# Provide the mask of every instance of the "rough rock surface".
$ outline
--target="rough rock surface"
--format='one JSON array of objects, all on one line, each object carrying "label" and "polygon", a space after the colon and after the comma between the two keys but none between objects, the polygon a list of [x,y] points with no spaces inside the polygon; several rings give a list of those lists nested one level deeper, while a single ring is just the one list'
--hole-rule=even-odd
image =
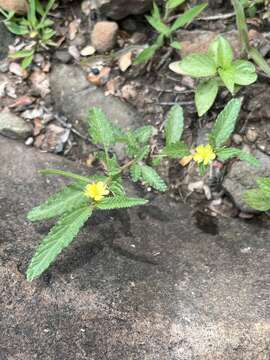
[{"label": "rough rock surface", "polygon": [[8,111],[3,111],[1,112],[0,113],[0,134],[1,134],[13,139],[21,139],[23,140],[27,138],[31,133],[32,128],[30,124],[29,124],[24,120],[16,115]]},{"label": "rough rock surface", "polygon": [[256,168],[243,161],[237,161],[233,163],[223,183],[224,188],[228,191],[235,203],[238,208],[243,211],[248,212],[256,212],[252,209],[244,202],[243,198],[244,192],[252,188],[256,187],[256,178],[260,176],[270,177],[270,165],[269,156],[264,154],[260,151],[256,150],[254,153],[255,157],[260,161],[261,165],[260,167]]},{"label": "rough rock surface", "polygon": [[116,38],[118,30],[118,25],[116,22],[108,21],[101,21],[96,23],[91,33],[91,42],[93,46],[97,51],[102,53],[107,51],[112,50],[115,45],[116,41]]},{"label": "rough rock surface", "polygon": [[72,65],[59,64],[54,66],[53,70],[51,73],[50,80],[52,96],[55,100],[55,105],[58,110],[63,112],[74,125],[74,126],[85,132],[87,120],[87,115],[90,107],[96,106],[101,108],[107,114],[109,118],[120,126],[127,129],[139,125],[140,119],[135,110],[131,107],[117,98],[112,96],[105,96],[102,90],[89,83],[86,79],[83,71],[79,68]]},{"label": "rough rock surface", "polygon": [[144,360],[266,360],[269,356],[270,329],[269,242],[270,228],[269,224],[242,222],[238,220],[224,219],[199,221],[201,230],[196,226],[196,219],[185,205],[171,203],[166,196],[156,197],[149,206],[110,213],[99,213],[86,225],[78,239],[60,256],[55,264],[41,279],[30,284],[25,281],[24,273],[28,262],[38,242],[49,229],[49,223],[30,224],[25,217],[27,212],[64,183],[62,179],[47,179],[36,173],[39,168],[54,167],[80,171],[77,165],[69,163],[63,158],[38,152],[7,139],[0,138],[1,165],[0,170],[0,282],[1,290],[0,313],[0,349],[1,359],[78,360],[117,360],[121,359]]},{"label": "rough rock surface", "polygon": [[122,19],[130,15],[136,15],[141,14],[145,12],[151,8],[152,4],[152,0],[127,0],[129,1],[123,0],[97,0],[96,3],[100,10],[100,12],[109,18],[116,20]]},{"label": "rough rock surface", "polygon": [[20,14],[22,15],[27,13],[28,8],[28,4],[26,0],[0,0],[0,7],[7,11],[13,11],[18,14]]},{"label": "rough rock surface", "polygon": [[0,22],[0,61],[4,59],[7,56],[8,52],[8,47],[11,43],[13,38],[11,34],[6,28],[4,24]]}]

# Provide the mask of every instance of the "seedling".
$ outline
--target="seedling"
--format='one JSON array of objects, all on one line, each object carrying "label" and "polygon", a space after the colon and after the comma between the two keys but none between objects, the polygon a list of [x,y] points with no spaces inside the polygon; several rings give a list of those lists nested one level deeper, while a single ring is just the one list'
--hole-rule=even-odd
[{"label": "seedling", "polygon": [[151,16],[146,16],[146,18],[149,23],[159,34],[153,44],[142,51],[137,57],[133,63],[138,64],[149,61],[162,46],[163,46],[167,40],[172,48],[180,49],[181,45],[174,37],[175,33],[178,29],[183,27],[190,23],[197,16],[204,10],[207,5],[207,3],[200,4],[186,11],[176,19],[172,22],[170,22],[170,16],[173,11],[179,6],[183,4],[186,0],[166,0],[165,5],[165,10],[162,16],[158,7],[154,2]]},{"label": "seedling", "polygon": [[45,8],[44,9],[38,0],[29,0],[29,4],[27,17],[18,17],[12,12],[9,13],[1,9],[0,11],[5,17],[4,23],[10,32],[16,35],[24,36],[34,41],[30,48],[23,50],[10,54],[10,57],[14,59],[23,59],[21,64],[22,68],[27,68],[32,62],[35,52],[38,50],[39,46],[45,47],[53,45],[52,39],[56,32],[52,29],[53,21],[48,19],[48,15],[56,0],[49,0]]},{"label": "seedling", "polygon": [[221,36],[219,36],[210,46],[207,54],[192,54],[188,55],[179,63],[178,70],[181,73],[196,78],[203,78],[199,82],[195,92],[195,104],[199,116],[201,116],[209,110],[213,104],[217,96],[219,88],[225,86],[233,96],[239,90],[240,85],[249,85],[253,83],[257,80],[257,76],[255,67],[251,62],[244,60],[234,60],[233,51],[231,46],[227,39]]}]

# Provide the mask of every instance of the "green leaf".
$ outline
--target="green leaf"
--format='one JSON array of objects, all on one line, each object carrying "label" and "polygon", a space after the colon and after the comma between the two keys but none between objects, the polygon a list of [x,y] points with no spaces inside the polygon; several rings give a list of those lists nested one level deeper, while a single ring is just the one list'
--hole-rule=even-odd
[{"label": "green leaf", "polygon": [[42,274],[50,265],[61,252],[64,248],[68,246],[72,241],[84,224],[92,214],[92,209],[88,206],[83,206],[61,217],[54,227],[50,230],[49,234],[43,239],[31,261],[29,266],[27,270],[27,280],[30,281]]},{"label": "green leaf", "polygon": [[211,132],[209,136],[210,144],[215,148],[219,148],[228,140],[235,128],[237,119],[241,108],[241,100],[237,99],[233,99],[228,102],[222,112],[220,112],[218,116]]},{"label": "green leaf", "polygon": [[171,10],[179,6],[185,2],[185,0],[168,0],[166,3],[166,8],[169,10]]},{"label": "green leaf", "polygon": [[170,157],[171,158],[175,159],[179,159],[190,154],[189,150],[186,144],[182,142],[177,142],[179,143],[175,143],[167,145],[162,149],[161,155]]},{"label": "green leaf", "polygon": [[49,0],[46,6],[45,11],[43,15],[40,23],[43,24],[45,22],[46,18],[47,17],[49,12],[52,8],[55,2],[55,0]]},{"label": "green leaf", "polygon": [[264,177],[258,177],[256,180],[257,184],[261,190],[269,192],[269,197],[270,195],[270,178]]},{"label": "green leaf", "polygon": [[87,199],[81,189],[73,185],[71,185],[66,187],[61,191],[48,198],[46,202],[37,207],[33,208],[28,214],[27,218],[31,221],[35,221],[39,220],[48,219],[62,214],[80,206],[87,203]]},{"label": "green leaf", "polygon": [[21,65],[22,69],[26,69],[32,62],[33,60],[34,54],[33,54],[29,56],[24,58],[22,62],[21,61]]},{"label": "green leaf", "polygon": [[153,126],[149,125],[148,125],[138,128],[134,131],[133,130],[133,134],[138,142],[141,144],[145,144],[149,141],[153,134]]},{"label": "green leaf", "polygon": [[109,189],[113,194],[115,196],[121,196],[125,195],[125,190],[123,186],[121,177],[119,176],[118,178],[112,181],[109,187]]},{"label": "green leaf", "polygon": [[9,31],[14,34],[16,35],[20,35],[21,36],[25,35],[29,33],[29,29],[25,26],[16,24],[16,23],[9,21],[5,21],[5,24]]},{"label": "green leaf", "polygon": [[146,16],[146,18],[150,25],[159,33],[165,36],[168,36],[170,33],[170,28],[165,24],[163,22],[161,18],[159,10],[156,4],[154,2],[153,7],[153,11],[151,16]]},{"label": "green leaf", "polygon": [[108,210],[124,208],[129,208],[135,206],[145,205],[148,201],[148,200],[140,198],[131,198],[124,196],[116,196],[114,197],[107,197],[103,200],[97,203],[96,207],[99,209],[104,210]]},{"label": "green leaf", "polygon": [[31,23],[31,26],[34,30],[37,25],[36,10],[36,4],[35,0],[29,0],[29,5],[27,17],[29,22]]},{"label": "green leaf", "polygon": [[214,61],[209,55],[205,54],[190,54],[185,57],[180,63],[180,68],[182,72],[186,75],[197,78],[204,77],[208,77],[216,75],[216,71],[217,71],[215,62]]},{"label": "green leaf", "polygon": [[193,21],[194,18],[196,17],[206,8],[207,4],[208,3],[203,3],[201,4],[196,6],[186,11],[182,15],[178,17],[172,25],[170,31],[171,32],[173,32],[184,26]]},{"label": "green leaf", "polygon": [[203,115],[210,109],[214,102],[218,93],[218,83],[216,79],[208,79],[210,80],[201,81],[198,86],[195,93],[195,103],[197,111],[199,116]]},{"label": "green leaf", "polygon": [[175,49],[180,50],[182,47],[181,43],[178,42],[178,41],[174,41],[170,43],[170,46]]},{"label": "green leaf", "polygon": [[251,62],[243,60],[237,60],[233,63],[234,73],[234,82],[239,85],[249,85],[253,83],[257,80],[256,68],[255,67]]},{"label": "green leaf", "polygon": [[248,51],[248,55],[257,65],[261,70],[265,72],[265,74],[269,76],[270,78],[270,68],[267,62],[262,55],[258,50],[254,48],[250,48]]},{"label": "green leaf", "polygon": [[236,19],[238,31],[238,34],[240,38],[241,47],[242,47],[241,51],[245,51],[247,52],[249,48],[249,44],[248,31],[246,19],[244,9],[240,1],[238,0],[231,0],[232,4],[234,8],[236,15]]},{"label": "green leaf", "polygon": [[233,51],[231,46],[228,40],[222,36],[219,36],[217,40],[217,53],[218,51],[217,58],[217,63],[222,69],[226,69],[231,66],[233,59]]},{"label": "green leaf", "polygon": [[93,177],[87,177],[72,173],[73,172],[68,172],[60,170],[54,169],[42,169],[44,170],[39,170],[40,173],[46,175],[58,175],[70,178],[87,184],[90,182]]},{"label": "green leaf", "polygon": [[139,181],[139,180],[141,176],[141,168],[138,164],[134,163],[130,168],[130,175],[133,182],[135,182]]},{"label": "green leaf", "polygon": [[145,146],[139,149],[138,152],[135,153],[135,157],[137,161],[141,161],[146,158],[149,154],[150,150],[150,146],[149,145],[145,145]]},{"label": "green leaf", "polygon": [[34,54],[34,50],[20,50],[22,51],[17,51],[14,53],[9,54],[9,57],[13,59],[25,58],[30,56]]},{"label": "green leaf", "polygon": [[115,143],[115,138],[113,128],[110,122],[105,114],[101,109],[93,107],[90,111],[88,120],[89,124],[89,134],[91,138],[93,143],[97,145],[97,144],[101,145],[106,149],[107,149],[112,145]]},{"label": "green leaf", "polygon": [[261,211],[266,211],[270,210],[270,193],[268,190],[267,192],[259,189],[251,189],[253,190],[246,191],[243,196],[244,200],[247,204],[247,205],[256,210]]},{"label": "green leaf", "polygon": [[147,165],[141,165],[141,174],[142,178],[145,182],[147,184],[151,186],[155,189],[159,191],[163,192],[167,190],[167,186],[163,180],[154,169]]},{"label": "green leaf", "polygon": [[184,126],[184,120],[183,109],[180,105],[176,104],[176,105],[172,106],[167,115],[165,125],[165,129],[166,145],[171,145],[169,144],[177,143],[181,138],[183,132]]},{"label": "green leaf", "polygon": [[145,62],[149,61],[155,54],[157,50],[157,47],[154,45],[152,45],[145,49],[135,58],[134,63],[136,65],[138,65]]},{"label": "green leaf", "polygon": [[237,157],[238,158],[243,161],[249,162],[248,163],[251,165],[255,167],[259,167],[260,166],[260,162],[252,155],[242,150],[237,148],[229,147],[230,148],[225,148],[216,150],[216,153],[219,160],[224,161],[228,160],[229,159]]},{"label": "green leaf", "polygon": [[233,96],[234,92],[234,83],[235,75],[234,68],[232,67],[231,67],[224,69],[220,68],[218,71],[220,77],[226,87],[231,93]]}]

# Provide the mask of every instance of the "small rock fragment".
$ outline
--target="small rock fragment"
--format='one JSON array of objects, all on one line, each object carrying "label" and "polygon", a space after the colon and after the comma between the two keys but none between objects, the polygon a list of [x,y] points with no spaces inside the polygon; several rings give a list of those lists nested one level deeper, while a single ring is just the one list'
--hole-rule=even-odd
[{"label": "small rock fragment", "polygon": [[91,40],[92,44],[98,52],[105,52],[113,49],[114,46],[116,42],[116,37],[118,30],[118,24],[115,22],[106,21],[102,21],[97,23],[96,23],[91,34]]},{"label": "small rock fragment", "polygon": [[31,82],[35,91],[39,93],[42,96],[40,97],[44,97],[50,93],[50,86],[49,77],[42,71],[38,69],[31,74],[30,79]]},{"label": "small rock fragment", "polygon": [[65,64],[66,64],[71,61],[72,57],[71,56],[67,50],[58,50],[54,53],[54,57],[59,61]]},{"label": "small rock fragment", "polygon": [[255,128],[251,127],[253,128],[248,128],[246,132],[246,136],[247,140],[253,143],[257,140],[258,136],[258,134]]},{"label": "small rock fragment", "polygon": [[76,46],[75,45],[71,45],[70,47],[69,45],[68,51],[71,56],[76,60],[78,61],[80,58],[80,53]]},{"label": "small rock fragment", "polygon": [[94,54],[96,50],[93,46],[89,45],[85,47],[81,50],[80,54],[83,56],[90,56]]},{"label": "small rock fragment", "polygon": [[0,113],[0,134],[13,139],[20,139],[24,140],[31,135],[32,128],[30,124],[29,124],[21,118],[12,113],[8,111],[3,111],[1,112]]},{"label": "small rock fragment", "polygon": [[105,84],[106,84],[107,80],[108,81],[111,69],[108,67],[104,67],[97,73],[99,74],[94,74],[92,71],[87,77],[88,81],[97,86],[101,86]]},{"label": "small rock fragment", "polygon": [[20,64],[13,62],[11,63],[10,63],[9,67],[9,71],[13,74],[17,75],[17,76],[25,78],[28,74],[26,70],[21,67]]},{"label": "small rock fragment", "polygon": [[131,66],[132,62],[132,52],[130,51],[122,55],[119,59],[119,67],[122,72],[124,72]]}]

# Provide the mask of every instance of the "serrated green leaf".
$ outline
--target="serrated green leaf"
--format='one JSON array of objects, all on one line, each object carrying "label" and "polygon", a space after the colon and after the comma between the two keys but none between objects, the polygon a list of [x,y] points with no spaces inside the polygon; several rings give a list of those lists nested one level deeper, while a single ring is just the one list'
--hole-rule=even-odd
[{"label": "serrated green leaf", "polygon": [[218,93],[218,83],[216,79],[210,79],[205,81],[201,81],[198,86],[195,93],[195,103],[197,111],[199,116],[203,115],[210,109],[214,102]]},{"label": "serrated green leaf", "polygon": [[118,162],[117,158],[115,154],[113,154],[113,156],[106,159],[105,159],[107,167],[107,171],[110,176],[114,176],[114,175],[119,173],[120,169],[120,166]]},{"label": "serrated green leaf", "polygon": [[125,195],[125,189],[124,189],[121,177],[116,178],[118,179],[113,180],[109,186],[110,193],[111,192],[112,192],[114,196],[121,196]]},{"label": "serrated green leaf", "polygon": [[124,196],[116,196],[114,197],[107,197],[103,200],[97,203],[96,207],[99,209],[104,210],[108,210],[124,208],[128,208],[136,206],[145,205],[148,201],[148,200],[140,198],[131,198]]},{"label": "serrated green leaf", "polygon": [[249,85],[253,83],[257,80],[256,68],[255,67],[251,62],[243,60],[237,60],[233,63],[234,73],[234,80],[236,84],[241,85]]},{"label": "serrated green leaf", "polygon": [[141,144],[145,144],[149,141],[153,134],[153,126],[149,125],[145,125],[147,126],[140,127],[133,131],[133,134],[138,142]]},{"label": "serrated green leaf", "polygon": [[246,191],[243,196],[244,200],[247,204],[247,205],[256,210],[261,211],[266,211],[270,210],[270,193],[259,189],[251,189],[253,190]]},{"label": "serrated green leaf", "polygon": [[181,61],[179,66],[182,72],[186,75],[197,78],[204,77],[210,77],[216,75],[217,70],[216,65],[214,61],[209,55],[205,54],[191,54],[189,55],[188,55]]},{"label": "serrated green leaf", "polygon": [[222,146],[228,140],[235,128],[237,120],[241,107],[241,100],[237,99],[233,99],[228,102],[223,111],[219,113],[212,130],[209,136],[210,143],[214,148],[218,148]]},{"label": "serrated green leaf", "polygon": [[114,145],[115,141],[115,139],[113,127],[105,114],[101,109],[93,107],[90,111],[88,120],[89,126],[89,134],[91,138],[93,143],[97,145],[97,144],[101,145],[106,149],[107,149],[112,145]]},{"label": "serrated green leaf", "polygon": [[234,83],[235,75],[234,68],[232,67],[231,67],[224,69],[220,68],[218,71],[220,77],[226,87],[231,93],[233,96],[234,92],[234,87],[235,81]]},{"label": "serrated green leaf", "polygon": [[42,241],[33,257],[27,270],[27,280],[30,281],[42,274],[50,265],[61,252],[64,248],[68,246],[72,241],[84,224],[92,214],[92,209],[88,206],[83,206],[61,217],[59,221],[56,224],[50,231],[48,235]]},{"label": "serrated green leaf", "polygon": [[176,104],[176,105],[172,106],[168,113],[166,117],[165,128],[166,145],[171,145],[169,144],[177,143],[181,138],[183,132],[184,126],[184,120],[183,109],[180,105]]},{"label": "serrated green leaf", "polygon": [[252,155],[242,150],[237,148],[229,147],[230,148],[225,148],[216,150],[216,154],[217,154],[219,160],[224,161],[228,160],[229,159],[237,157],[238,158],[243,161],[245,161],[249,163],[249,164],[253,166],[258,167],[260,166],[260,162]]},{"label": "serrated green leaf", "polygon": [[139,181],[139,180],[141,176],[141,168],[138,164],[134,163],[130,168],[130,175],[133,182],[135,182]]},{"label": "serrated green leaf", "polygon": [[161,155],[170,157],[171,158],[175,159],[179,159],[190,154],[190,152],[187,145],[186,144],[182,142],[177,142],[179,143],[175,143],[167,145],[162,149]]},{"label": "serrated green leaf", "polygon": [[87,199],[84,194],[82,190],[77,187],[73,185],[69,185],[71,186],[66,186],[63,190],[49,197],[46,202],[34,208],[28,213],[27,217],[30,221],[34,221],[46,219],[61,215],[66,212],[68,212],[72,209],[79,207],[84,204],[87,204]]},{"label": "serrated green leaf", "polygon": [[154,169],[147,165],[140,165],[141,169],[141,174],[142,178],[145,182],[147,184],[151,186],[155,189],[159,191],[163,192],[167,190],[167,186],[165,182],[164,181]]},{"label": "serrated green leaf", "polygon": [[135,155],[135,157],[137,161],[141,161],[145,159],[149,154],[150,150],[150,146],[149,145],[145,145],[145,146],[138,150],[138,151]]},{"label": "serrated green leaf", "polygon": [[171,10],[179,6],[185,2],[185,0],[168,0],[166,3],[166,8],[169,10]]},{"label": "serrated green leaf", "polygon": [[196,17],[206,8],[207,4],[208,3],[202,3],[184,12],[184,14],[180,15],[175,21],[172,25],[170,31],[171,33],[175,31],[193,21],[194,18]]}]

